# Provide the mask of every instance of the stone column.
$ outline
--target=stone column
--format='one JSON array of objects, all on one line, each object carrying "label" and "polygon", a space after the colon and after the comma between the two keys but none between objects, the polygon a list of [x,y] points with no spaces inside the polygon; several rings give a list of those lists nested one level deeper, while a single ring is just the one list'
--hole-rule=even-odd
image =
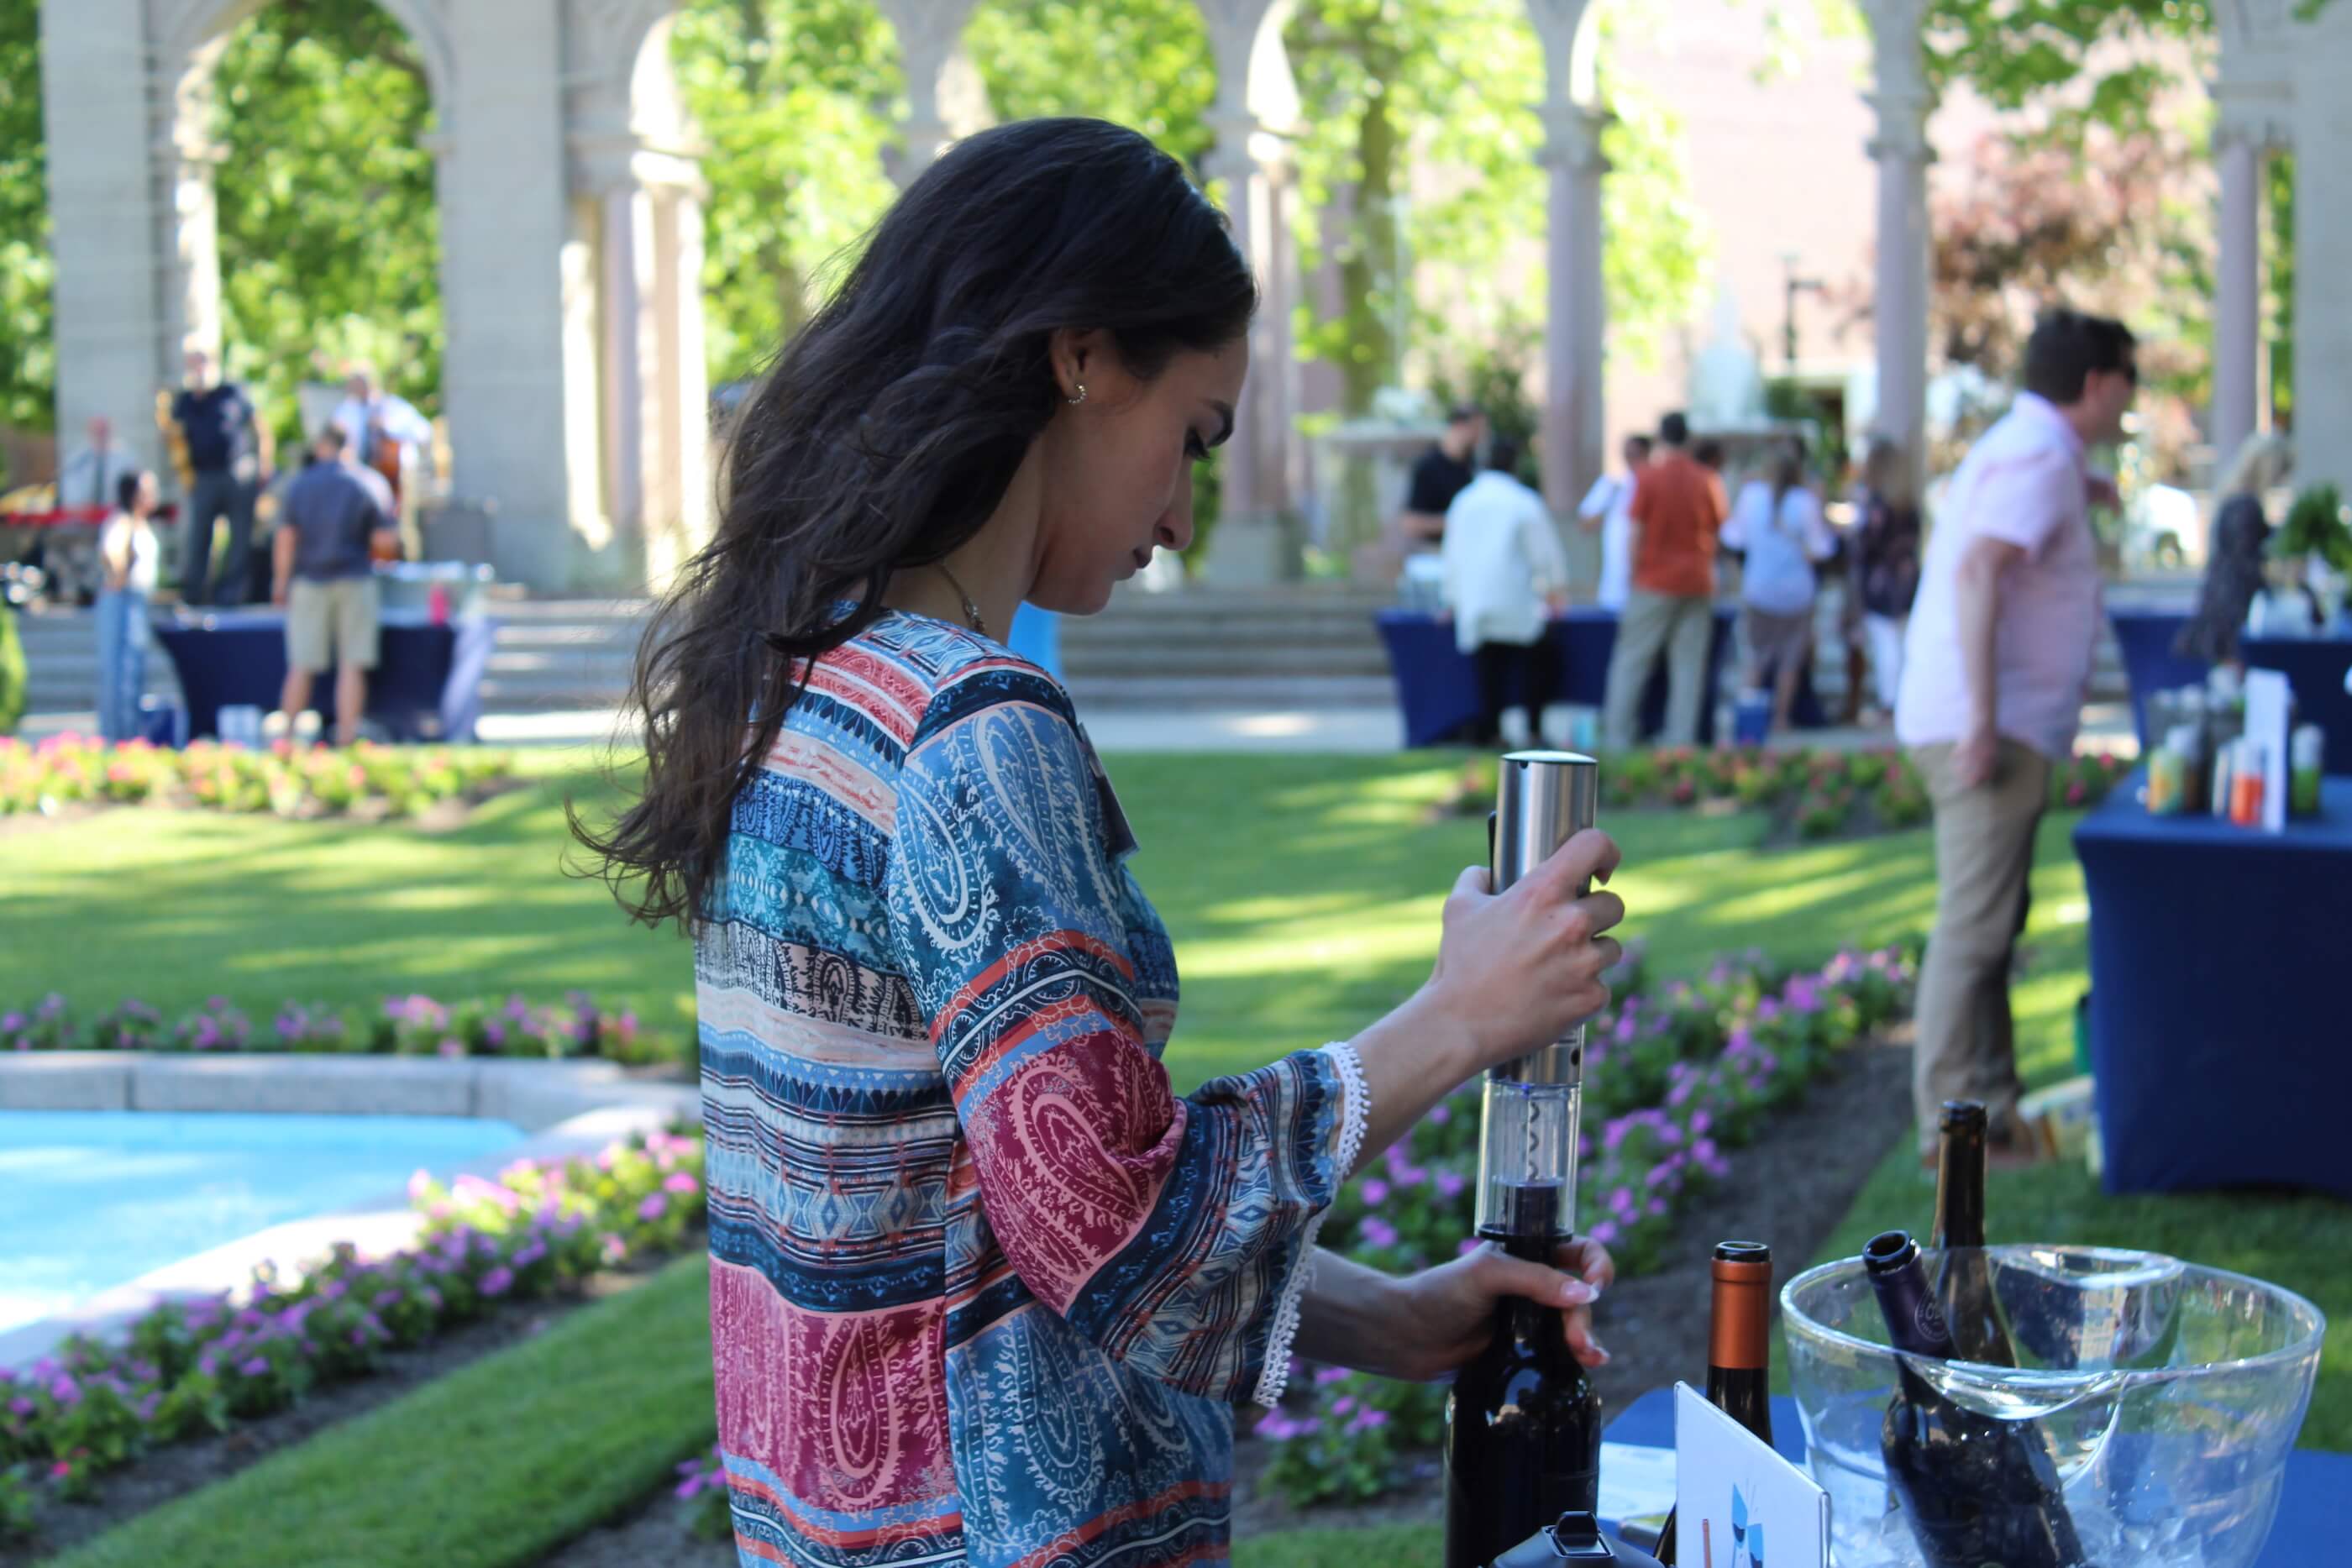
[{"label": "stone column", "polygon": [[2214,329],[2213,401],[2210,431],[2217,476],[2260,423],[2261,299],[2261,193],[2265,153],[2252,136],[2225,124],[2215,132],[2220,181],[2220,213]]},{"label": "stone column", "polygon": [[1605,465],[1605,309],[1601,180],[1608,167],[1600,146],[1607,115],[1570,101],[1554,100],[1542,108],[1548,133],[1541,158],[1549,172],[1547,394],[1542,418],[1542,463],[1546,499],[1557,517],[1569,518]]},{"label": "stone column", "polygon": [[1910,487],[1916,492],[1925,475],[1926,395],[1930,265],[1926,172],[1933,157],[1926,126],[1935,103],[1927,78],[1922,27],[1925,0],[1868,0],[1866,10],[1874,41],[1875,85],[1866,97],[1876,114],[1876,131],[1868,147],[1878,172],[1875,329],[1878,388],[1877,433],[1899,444]]},{"label": "stone column", "polygon": [[1297,434],[1297,377],[1289,313],[1298,296],[1295,244],[1287,232],[1287,203],[1292,175],[1285,140],[1248,121],[1220,126],[1219,145],[1204,162],[1204,172],[1223,194],[1235,241],[1257,281],[1262,300],[1250,331],[1251,365],[1232,438],[1220,458],[1220,519],[1208,549],[1207,575],[1221,585],[1263,586],[1296,576],[1297,486],[1304,476],[1303,444]]},{"label": "stone column", "polygon": [[941,100],[941,86],[977,0],[877,0],[877,7],[892,26],[898,43],[909,110],[899,145],[884,152],[885,171],[903,189],[929,166],[955,132]]},{"label": "stone column", "polygon": [[578,271],[582,249],[574,231],[564,138],[562,18],[557,0],[500,0],[499,4],[451,5],[446,14],[454,57],[488,68],[459,71],[439,110],[447,144],[439,176],[445,316],[444,404],[452,433],[452,499],[492,507],[491,554],[499,576],[545,590],[603,585],[592,551],[601,522],[594,486],[574,484],[583,465],[573,448],[584,422],[567,417],[584,395],[593,410],[594,384],[566,354],[567,273]]},{"label": "stone column", "polygon": [[661,465],[660,420],[649,415],[647,371],[656,369],[649,297],[655,289],[652,196],[630,178],[604,189],[598,201],[602,217],[597,273],[597,304],[601,422],[603,514],[614,533],[632,576],[644,572],[644,538],[650,512],[649,480]]},{"label": "stone column", "polygon": [[[160,465],[163,448],[153,419],[156,392],[181,380],[175,309],[167,310],[163,280],[174,275],[175,218],[165,196],[175,189],[171,174],[158,171],[157,149],[168,137],[176,82],[153,82],[142,0],[45,0],[40,12],[41,88],[47,136],[47,185],[52,225],[56,428],[69,446],[90,415],[104,414],[151,465]],[[107,93],[88,90],[93,82],[111,85]]]},{"label": "stone column", "polygon": [[2352,98],[2342,86],[2352,75],[2352,5],[2332,4],[2294,26],[2294,95],[2296,299],[2294,320],[2294,416],[2298,434],[2296,483],[2330,482],[2352,490],[2352,163],[2341,151],[2352,145]]},{"label": "stone column", "polygon": [[662,478],[661,514],[669,527],[648,542],[646,567],[649,583],[658,589],[711,535],[713,497],[709,464],[710,404],[702,292],[704,252],[703,193],[698,186],[676,185],[662,193],[656,207],[656,315],[658,324],[662,443],[667,464]]}]

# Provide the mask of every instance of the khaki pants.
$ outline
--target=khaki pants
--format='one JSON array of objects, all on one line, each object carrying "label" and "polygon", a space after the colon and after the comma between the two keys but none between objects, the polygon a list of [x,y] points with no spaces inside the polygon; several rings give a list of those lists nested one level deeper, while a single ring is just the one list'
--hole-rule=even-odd
[{"label": "khaki pants", "polygon": [[2012,1119],[2023,1087],[2018,1079],[2009,985],[2015,942],[2026,924],[2036,831],[2047,804],[2053,764],[2029,747],[2003,737],[1990,782],[1964,789],[1954,776],[1951,744],[1926,745],[1911,752],[1932,800],[1938,894],[1935,924],[1921,974],[1917,1000],[1914,1092],[1917,1135],[1923,1154],[1936,1147],[1940,1103],[1949,1098],[1984,1102],[1995,1129]]},{"label": "khaki pants", "polygon": [[1604,739],[1611,749],[1626,750],[1636,745],[1642,700],[1661,650],[1666,654],[1669,671],[1669,695],[1662,744],[1673,747],[1696,746],[1702,701],[1712,695],[1703,689],[1714,630],[1713,601],[1704,596],[1665,596],[1635,589],[1630,595],[1620,617],[1607,679],[1604,706]]}]

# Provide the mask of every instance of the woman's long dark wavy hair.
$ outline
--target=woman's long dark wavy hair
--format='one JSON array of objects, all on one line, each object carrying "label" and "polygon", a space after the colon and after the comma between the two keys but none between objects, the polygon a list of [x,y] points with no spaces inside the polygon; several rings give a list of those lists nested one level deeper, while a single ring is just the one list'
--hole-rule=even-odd
[{"label": "woman's long dark wavy hair", "polygon": [[1139,134],[1100,120],[1059,118],[1007,124],[961,141],[913,183],[879,223],[838,290],[785,347],[738,417],[726,455],[717,528],[661,601],[639,650],[628,706],[642,724],[646,768],[637,800],[601,831],[572,814],[572,826],[633,918],[691,928],[723,868],[734,797],[761,766],[797,692],[793,661],[814,661],[875,622],[893,572],[943,560],[987,522],[1062,396],[1049,361],[1050,335],[1063,328],[1105,331],[1128,371],[1148,381],[1181,350],[1213,351],[1241,338],[1258,303],[1255,282],[1221,215],[1173,160]]}]

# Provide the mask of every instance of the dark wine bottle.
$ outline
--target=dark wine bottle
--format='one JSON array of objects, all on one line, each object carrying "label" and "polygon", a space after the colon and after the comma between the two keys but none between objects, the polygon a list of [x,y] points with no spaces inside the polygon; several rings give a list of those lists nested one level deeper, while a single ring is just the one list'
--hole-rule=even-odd
[{"label": "dark wine bottle", "polygon": [[[1889,1481],[1930,1568],[2080,1568],[2085,1562],[2050,1451],[2034,1428],[1967,1409],[1944,1396],[1903,1357],[1896,1357],[1898,1384],[1882,1427],[1882,1448]],[[1955,1359],[1956,1350],[1916,1246],[1907,1232],[1891,1231],[1872,1239],[1863,1258],[1894,1348],[1937,1361]]]},{"label": "dark wine bottle", "polygon": [[1939,1120],[1939,1157],[1932,1242],[1937,1252],[1936,1294],[1959,1359],[2000,1366],[2020,1365],[2014,1341],[2000,1313],[1989,1255],[1985,1251],[1987,1112],[1979,1102],[1945,1101]]},{"label": "dark wine bottle", "polygon": [[[1566,1343],[1562,1311],[1515,1297],[1500,1304],[1496,1333],[1489,1345],[1457,1373],[1447,1398],[1444,1466],[1446,1568],[1483,1568],[1570,1512],[1596,1512],[1601,1421],[1601,1399]],[[1483,1233],[1518,1258],[1551,1264],[1559,1194],[1558,1183],[1526,1183],[1509,1190],[1503,1224]]]},{"label": "dark wine bottle", "polygon": [[[1769,1382],[1769,1323],[1771,1301],[1771,1261],[1769,1245],[1730,1239],[1719,1244],[1713,1254],[1709,1363],[1706,1393],[1708,1401],[1769,1445],[1772,1441]],[[1676,1517],[1671,1511],[1661,1532],[1656,1554],[1662,1565],[1676,1563]]]}]

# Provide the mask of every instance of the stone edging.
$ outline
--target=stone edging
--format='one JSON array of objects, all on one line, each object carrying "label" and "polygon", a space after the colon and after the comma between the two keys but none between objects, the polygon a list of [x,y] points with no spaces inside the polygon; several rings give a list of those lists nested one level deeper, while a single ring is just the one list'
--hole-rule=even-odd
[{"label": "stone edging", "polygon": [[[519,1159],[550,1159],[593,1154],[633,1134],[700,1118],[699,1091],[691,1085],[629,1078],[618,1064],[600,1060],[540,1061],[240,1052],[216,1055],[79,1051],[0,1055],[0,1110],[95,1111],[467,1116],[511,1122],[530,1136],[488,1156],[432,1172],[444,1182],[463,1173],[489,1176]],[[117,1329],[163,1300],[241,1288],[265,1259],[289,1270],[345,1240],[374,1254],[411,1244],[423,1220],[402,1190],[337,1210],[282,1224],[166,1266],[86,1301],[73,1312],[0,1333],[0,1367],[22,1365],[47,1353],[68,1334]]]}]

